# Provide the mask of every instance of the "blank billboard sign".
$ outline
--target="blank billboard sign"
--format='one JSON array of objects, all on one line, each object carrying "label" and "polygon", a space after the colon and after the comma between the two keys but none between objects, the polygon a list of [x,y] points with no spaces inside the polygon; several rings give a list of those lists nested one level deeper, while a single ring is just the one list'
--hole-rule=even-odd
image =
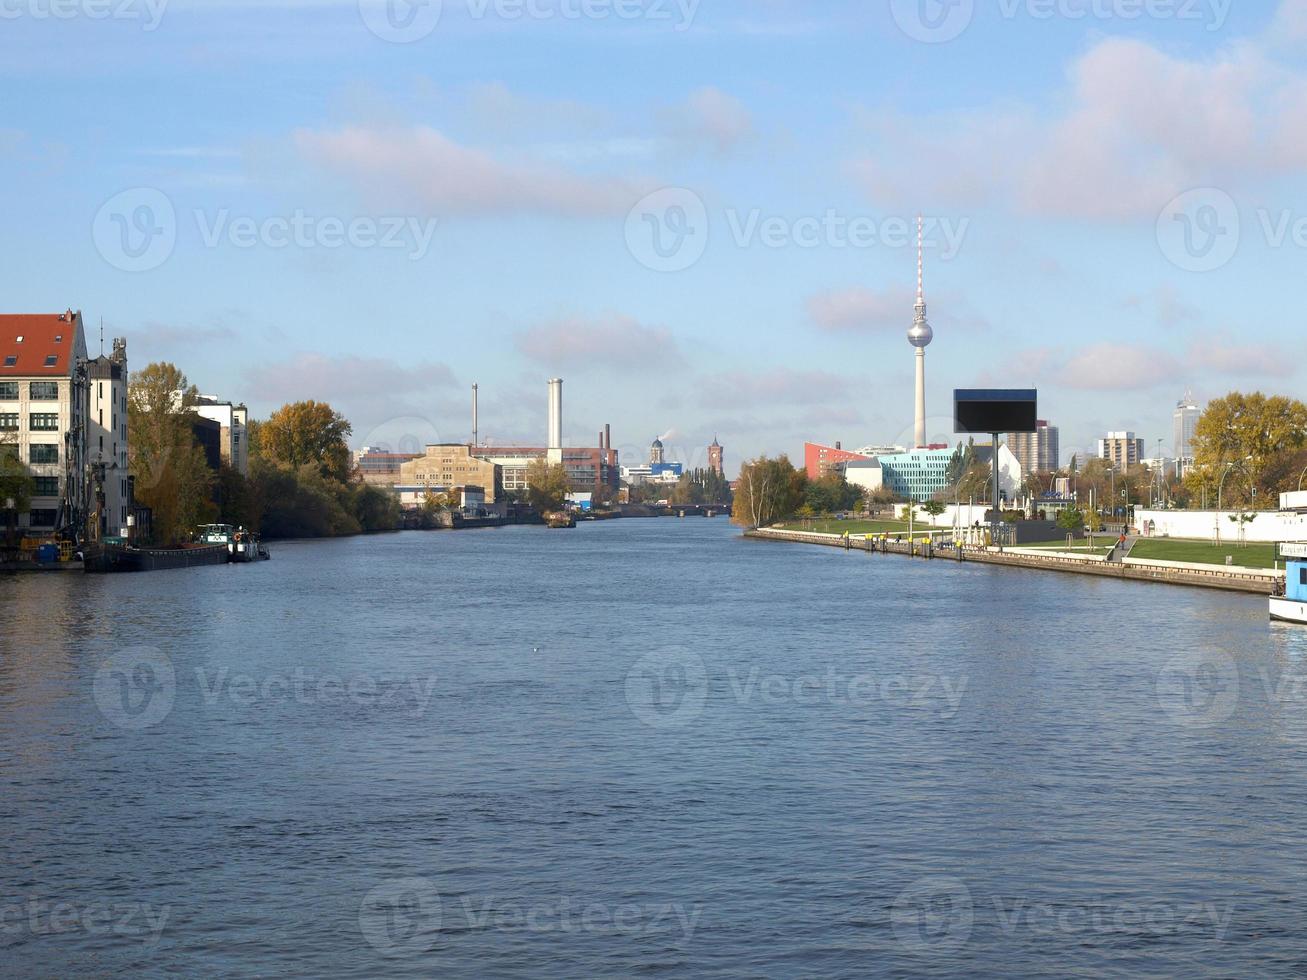
[{"label": "blank billboard sign", "polygon": [[954,392],[955,412],[955,432],[960,433],[1034,433],[1037,429],[1038,411],[1036,390],[1019,389],[959,389]]}]

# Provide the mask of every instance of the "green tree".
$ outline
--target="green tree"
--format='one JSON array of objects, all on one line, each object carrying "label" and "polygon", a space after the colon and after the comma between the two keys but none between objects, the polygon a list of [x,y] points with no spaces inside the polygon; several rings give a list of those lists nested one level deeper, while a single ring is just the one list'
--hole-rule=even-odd
[{"label": "green tree", "polygon": [[155,543],[171,544],[190,539],[197,524],[207,522],[217,513],[210,494],[216,475],[210,470],[194,433],[196,390],[177,367],[169,363],[155,363],[133,373],[128,387],[128,424],[130,432],[129,469],[135,480],[136,501],[151,509]]},{"label": "green tree", "polygon": [[776,459],[762,458],[744,463],[732,505],[732,519],[736,524],[747,527],[763,527],[793,515],[799,508],[803,500],[807,479],[806,473],[792,465],[785,454]]},{"label": "green tree", "polygon": [[562,464],[550,464],[546,459],[536,459],[529,464],[526,474],[528,489],[528,499],[532,507],[540,514],[563,510],[571,488],[566,469]]},{"label": "green tree", "polygon": [[35,483],[28,468],[21,460],[16,439],[6,437],[0,444],[0,510],[4,515],[6,536],[12,538],[16,531],[18,514],[29,509],[32,496],[35,490]]},{"label": "green tree", "polygon": [[349,480],[354,467],[347,440],[352,431],[352,425],[328,404],[310,400],[288,404],[274,412],[270,418],[255,428],[255,439],[260,454],[294,468],[310,463],[317,465],[323,476],[344,483]]},{"label": "green tree", "polygon": [[853,509],[861,498],[862,493],[860,488],[849,484],[843,473],[829,473],[814,481],[808,481],[804,490],[804,501],[816,513],[829,514]]},{"label": "green tree", "polygon": [[1069,532],[1075,532],[1084,526],[1086,521],[1084,512],[1077,508],[1065,508],[1058,515],[1056,522],[1058,527]]},{"label": "green tree", "polygon": [[937,500],[932,500],[920,506],[920,509],[929,517],[932,524],[947,510],[947,506],[944,502]]}]

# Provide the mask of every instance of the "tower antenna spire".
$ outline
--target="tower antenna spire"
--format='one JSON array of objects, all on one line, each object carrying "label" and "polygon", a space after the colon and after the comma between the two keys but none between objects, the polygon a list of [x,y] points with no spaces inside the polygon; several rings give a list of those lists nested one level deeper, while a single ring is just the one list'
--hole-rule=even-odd
[{"label": "tower antenna spire", "polygon": [[924,219],[919,213],[918,220],[917,261],[917,294],[913,324],[908,333],[909,342],[915,348],[916,364],[914,448],[926,446],[925,364],[925,348],[933,341],[933,330],[927,320],[927,311],[924,296]]},{"label": "tower antenna spire", "polygon": [[923,216],[919,214],[917,221],[917,300],[919,305],[924,305],[924,251]]},{"label": "tower antenna spire", "polygon": [[103,349],[104,331],[104,324],[103,315],[100,318],[100,356],[103,357],[104,353]]}]

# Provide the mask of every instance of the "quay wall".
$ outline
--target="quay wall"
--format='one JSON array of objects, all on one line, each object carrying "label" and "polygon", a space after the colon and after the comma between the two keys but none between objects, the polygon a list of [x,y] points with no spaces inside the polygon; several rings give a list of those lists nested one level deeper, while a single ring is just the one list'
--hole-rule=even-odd
[{"label": "quay wall", "polygon": [[744,535],[750,539],[799,543],[959,562],[972,562],[1138,581],[1209,588],[1269,596],[1283,575],[1268,571],[1132,561],[1128,564],[1109,563],[1057,554],[1043,555],[976,547],[944,548],[915,543],[875,540],[868,542],[858,537],[844,538],[838,535],[768,529],[748,530]]},{"label": "quay wall", "polygon": [[[1140,508],[1135,511],[1135,526],[1144,532],[1151,522],[1155,527],[1149,537],[1167,537],[1214,540],[1219,529],[1221,542],[1237,542],[1239,535],[1239,525],[1228,518],[1238,515],[1238,511],[1213,511],[1156,510]],[[1307,541],[1307,514],[1290,511],[1259,511],[1255,520],[1244,525],[1245,541],[1265,543]]]}]

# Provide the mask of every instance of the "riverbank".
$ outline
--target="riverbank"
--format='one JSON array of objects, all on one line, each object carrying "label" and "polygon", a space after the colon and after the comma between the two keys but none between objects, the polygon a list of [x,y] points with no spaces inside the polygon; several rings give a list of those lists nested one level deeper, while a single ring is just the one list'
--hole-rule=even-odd
[{"label": "riverbank", "polygon": [[1050,552],[1029,548],[1004,549],[973,547],[941,547],[919,542],[902,542],[874,538],[870,540],[833,534],[792,531],[767,528],[746,531],[744,536],[751,539],[816,545],[907,557],[1021,567],[1047,571],[1206,588],[1269,596],[1283,579],[1283,573],[1264,569],[1206,566],[1188,563],[1143,560],[1130,558],[1118,563],[1110,562],[1100,555],[1078,555],[1067,552]]}]

